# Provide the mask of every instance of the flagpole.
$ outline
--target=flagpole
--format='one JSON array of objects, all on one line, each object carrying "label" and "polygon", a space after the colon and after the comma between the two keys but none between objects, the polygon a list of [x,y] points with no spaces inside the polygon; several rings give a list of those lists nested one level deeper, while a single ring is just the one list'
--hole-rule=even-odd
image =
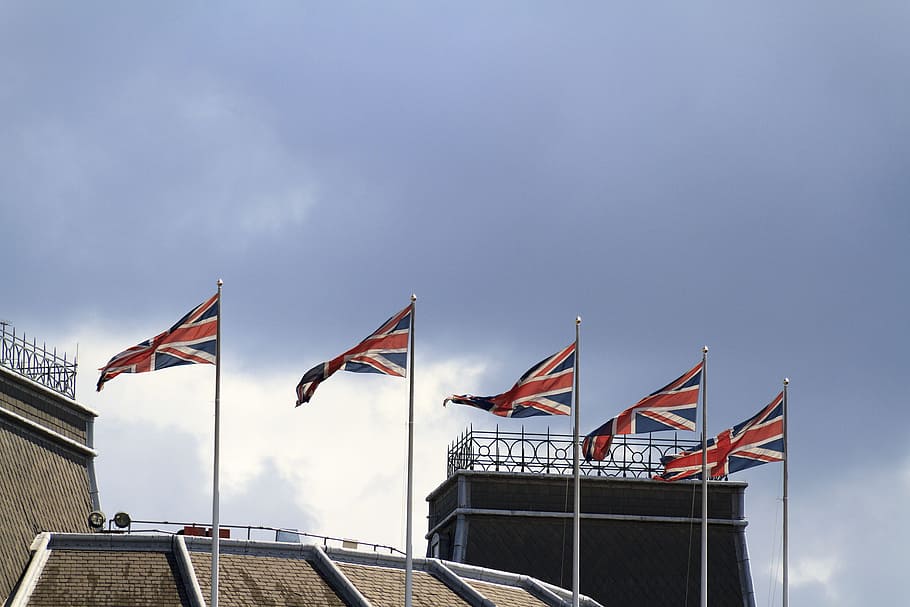
[{"label": "flagpole", "polygon": [[223,281],[219,278],[217,282],[218,292],[218,309],[216,337],[215,368],[214,442],[213,503],[212,526],[211,569],[211,607],[218,607],[218,573],[220,536],[219,517],[219,460],[220,438],[220,364],[222,304],[221,298]]},{"label": "flagpole", "polygon": [[708,562],[707,558],[708,546],[708,500],[707,496],[708,484],[707,459],[707,374],[706,363],[708,350],[708,346],[703,346],[702,373],[702,434],[701,438],[702,444],[702,522],[701,545],[701,570],[700,603],[701,607],[708,607]]},{"label": "flagpole", "polygon": [[408,449],[407,482],[406,527],[406,558],[405,581],[405,607],[412,607],[413,552],[412,545],[412,512],[413,490],[413,437],[414,415],[414,327],[415,321],[416,295],[412,293],[411,298],[409,342],[409,366],[408,370],[409,382]]},{"label": "flagpole", "polygon": [[581,316],[577,316],[575,321],[576,327],[576,337],[575,344],[573,405],[574,417],[573,444],[574,501],[573,526],[573,607],[579,607],[580,571],[580,486],[579,453],[580,402],[579,395],[579,357]]},{"label": "flagpole", "polygon": [[788,447],[787,443],[788,439],[787,427],[788,421],[788,392],[789,378],[784,378],[783,383],[783,494],[783,511],[782,546],[783,588],[782,607],[788,607]]}]

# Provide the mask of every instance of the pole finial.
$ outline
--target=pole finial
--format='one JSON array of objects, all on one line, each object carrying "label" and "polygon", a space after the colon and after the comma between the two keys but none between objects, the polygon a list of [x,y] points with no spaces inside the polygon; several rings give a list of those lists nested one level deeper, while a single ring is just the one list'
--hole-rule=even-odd
[{"label": "pole finial", "polygon": [[582,321],[581,316],[576,316],[575,323],[576,325],[580,325]]},{"label": "pole finial", "polygon": [[702,350],[703,354],[707,354],[709,350],[708,346],[706,345],[705,344],[702,348]]},{"label": "pole finial", "polygon": [[410,300],[413,304],[413,302],[416,302],[417,298],[416,294],[411,293]]},{"label": "pole finial", "polygon": [[783,380],[783,385],[786,386],[790,383],[790,379],[787,377],[786,376]]},{"label": "pole finial", "polygon": [[223,285],[223,281],[220,277],[217,281],[217,285],[218,287],[222,287]]}]

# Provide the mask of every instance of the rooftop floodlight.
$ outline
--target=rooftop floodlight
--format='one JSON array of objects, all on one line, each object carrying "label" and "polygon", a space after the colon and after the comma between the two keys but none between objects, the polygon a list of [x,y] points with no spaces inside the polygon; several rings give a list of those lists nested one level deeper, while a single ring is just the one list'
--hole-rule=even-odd
[{"label": "rooftop floodlight", "polygon": [[90,528],[94,530],[99,530],[103,528],[106,521],[106,517],[104,513],[100,511],[92,511],[88,516],[87,521]]},{"label": "rooftop floodlight", "polygon": [[124,512],[117,512],[113,519],[114,524],[119,528],[123,528],[128,527],[131,523],[131,519],[129,514]]}]

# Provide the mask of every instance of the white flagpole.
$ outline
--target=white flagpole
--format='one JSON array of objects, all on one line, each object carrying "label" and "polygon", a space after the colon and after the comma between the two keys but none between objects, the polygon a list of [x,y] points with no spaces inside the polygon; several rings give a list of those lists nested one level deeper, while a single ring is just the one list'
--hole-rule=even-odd
[{"label": "white flagpole", "polygon": [[783,588],[782,607],[788,607],[788,443],[787,445],[788,437],[787,429],[788,419],[788,392],[789,378],[784,378],[783,383],[783,486],[783,511],[782,546]]},{"label": "white flagpole", "polygon": [[701,545],[701,570],[700,603],[701,607],[708,607],[708,561],[707,557],[708,547],[708,500],[707,496],[708,484],[707,457],[707,376],[706,362],[708,350],[708,346],[703,346],[702,375],[702,467],[702,522]]},{"label": "white flagpole", "polygon": [[219,459],[220,437],[220,365],[222,304],[221,298],[223,281],[219,278],[217,282],[218,292],[218,309],[216,337],[215,369],[214,444],[213,503],[212,526],[211,571],[211,607],[218,607],[218,571],[220,538],[219,517]]},{"label": "white flagpole", "polygon": [[406,523],[406,558],[405,581],[405,607],[412,607],[413,552],[412,547],[412,509],[413,487],[413,437],[414,415],[414,332],[416,300],[416,294],[411,294],[411,303],[409,339],[409,366],[408,370],[409,384],[408,448]]},{"label": "white flagpole", "polygon": [[573,407],[574,419],[573,444],[574,498],[573,531],[573,607],[579,607],[580,571],[580,481],[579,458],[579,426],[580,410],[579,387],[579,357],[581,316],[576,316],[576,331],[574,369]]}]

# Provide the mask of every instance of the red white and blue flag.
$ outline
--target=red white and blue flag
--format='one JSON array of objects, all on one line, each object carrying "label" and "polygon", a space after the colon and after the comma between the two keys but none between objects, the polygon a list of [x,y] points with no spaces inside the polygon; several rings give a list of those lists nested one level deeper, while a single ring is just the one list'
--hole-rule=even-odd
[{"label": "red white and blue flag", "polygon": [[97,384],[97,391],[101,391],[106,382],[122,373],[140,373],[189,364],[214,364],[216,355],[219,306],[219,296],[216,294],[192,310],[166,331],[116,355],[101,370],[101,375]]},{"label": "red white and blue flag", "polygon": [[493,396],[454,395],[444,399],[444,405],[449,402],[477,407],[499,416],[518,418],[545,415],[569,415],[571,411],[575,364],[576,347],[574,343],[559,352],[545,359],[527,371],[508,392]]},{"label": "red white and blue flag", "polygon": [[342,370],[361,373],[376,373],[402,377],[406,376],[408,345],[413,306],[409,305],[381,325],[377,330],[357,345],[332,360],[317,365],[305,373],[296,388],[297,396],[296,406],[309,402],[319,384],[337,371]]},{"label": "red white and blue flag", "polygon": [[667,430],[696,430],[696,412],[702,375],[703,363],[699,362],[696,366],[668,384],[644,398],[615,417],[588,434],[585,438],[582,446],[585,460],[602,460],[606,458],[614,435],[646,433]]},{"label": "red white and blue flag", "polygon": [[[709,478],[718,478],[765,463],[784,460],[783,411],[783,391],[765,407],[753,417],[721,433],[716,438],[707,440],[707,466]],[[701,479],[702,449],[696,449],[679,453],[664,460],[665,472],[655,479],[672,481],[689,478]]]}]

